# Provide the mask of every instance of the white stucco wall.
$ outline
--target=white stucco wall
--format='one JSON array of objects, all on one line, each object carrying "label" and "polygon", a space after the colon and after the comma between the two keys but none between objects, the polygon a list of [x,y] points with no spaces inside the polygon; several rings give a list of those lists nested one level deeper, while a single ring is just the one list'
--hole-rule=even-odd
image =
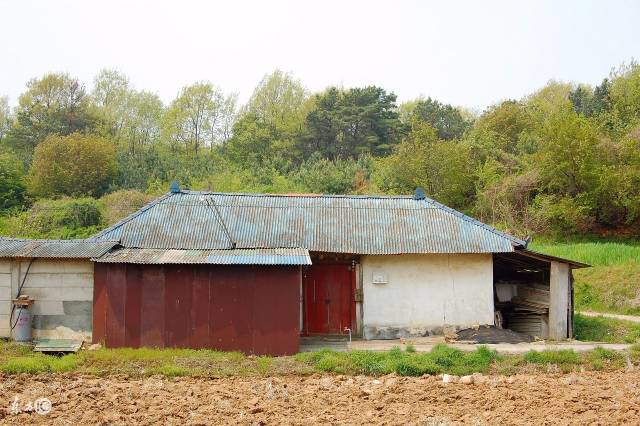
[{"label": "white stucco wall", "polygon": [[[494,324],[493,285],[493,263],[491,254],[423,254],[413,255],[366,256],[361,259],[363,274],[363,326],[365,338],[391,338],[424,335],[431,333],[441,333],[444,326],[467,327],[476,324]],[[385,284],[373,284],[373,275],[382,275],[389,281]]]},{"label": "white stucco wall", "polygon": [[[54,260],[36,259],[29,270],[21,294],[30,296],[36,300],[31,309],[34,338],[80,338],[91,339],[92,323],[93,279],[94,264],[87,260]],[[0,337],[10,337],[9,315],[11,310],[11,299],[15,297],[29,265],[29,261],[22,260],[0,259]]]}]

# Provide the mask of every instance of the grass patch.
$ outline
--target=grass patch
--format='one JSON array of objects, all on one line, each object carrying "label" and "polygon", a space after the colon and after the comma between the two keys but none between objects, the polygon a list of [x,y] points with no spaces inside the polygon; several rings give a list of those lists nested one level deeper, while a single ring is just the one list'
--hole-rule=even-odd
[{"label": "grass patch", "polygon": [[585,355],[589,366],[594,370],[602,370],[606,368],[615,369],[621,368],[625,366],[625,358],[621,353],[599,347]]},{"label": "grass patch", "polygon": [[578,314],[574,315],[574,335],[577,340],[611,343],[637,343],[640,339],[640,323],[636,323],[628,321],[611,318],[601,317],[589,317]]},{"label": "grass patch", "polygon": [[420,376],[426,374],[448,373],[461,375],[477,372],[487,372],[493,362],[499,358],[495,351],[482,347],[473,352],[465,352],[443,345],[436,345],[429,353],[417,353],[394,348],[386,352],[359,351],[339,352],[327,350],[311,353],[304,353],[296,355],[296,360],[307,363],[319,371],[348,374],[380,375],[394,373],[405,376]]},{"label": "grass patch", "polygon": [[[25,347],[11,343],[0,343],[0,372],[6,374],[30,374],[72,372],[105,376],[119,374],[124,374],[134,377],[146,377],[154,375],[169,377],[193,376],[199,377],[249,376],[305,375],[318,372],[353,375],[358,374],[376,376],[394,373],[403,376],[434,375],[444,373],[460,375],[483,373],[515,374],[520,372],[547,371],[557,366],[561,371],[570,371],[579,366],[595,370],[623,368],[626,364],[625,355],[600,348],[586,354],[581,355],[571,350],[529,352],[523,355],[501,356],[494,351],[482,346],[471,352],[462,351],[445,345],[437,345],[429,352],[402,351],[398,346],[386,352],[362,351],[336,352],[328,349],[315,352],[308,352],[286,357],[248,356],[235,352],[222,352],[207,350],[165,349],[103,349],[56,357],[26,351]],[[640,345],[634,345],[629,353],[629,360],[640,364]]]},{"label": "grass patch", "polygon": [[640,314],[640,289],[637,284],[640,280],[640,242],[632,240],[598,240],[600,241],[546,242],[539,244],[532,244],[533,250],[590,264],[591,268],[579,269],[574,271],[575,285],[575,301],[577,310],[589,310],[599,312],[612,312],[626,314]]}]

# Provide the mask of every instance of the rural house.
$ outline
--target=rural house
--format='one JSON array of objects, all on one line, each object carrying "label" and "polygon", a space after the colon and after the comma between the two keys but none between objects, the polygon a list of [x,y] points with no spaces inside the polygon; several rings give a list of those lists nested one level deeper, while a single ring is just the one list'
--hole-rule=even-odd
[{"label": "rural house", "polygon": [[22,293],[35,298],[33,325],[36,337],[82,337],[114,347],[131,346],[212,348],[260,354],[290,354],[299,351],[300,336],[351,334],[366,339],[383,339],[440,334],[447,328],[459,329],[479,325],[497,325],[534,336],[559,340],[571,337],[573,306],[572,268],[588,266],[527,250],[527,241],[508,235],[426,197],[419,188],[413,196],[266,195],[185,191],[174,184],[168,193],[90,239],[66,241],[0,239],[0,330],[5,337],[10,335],[11,299]]}]

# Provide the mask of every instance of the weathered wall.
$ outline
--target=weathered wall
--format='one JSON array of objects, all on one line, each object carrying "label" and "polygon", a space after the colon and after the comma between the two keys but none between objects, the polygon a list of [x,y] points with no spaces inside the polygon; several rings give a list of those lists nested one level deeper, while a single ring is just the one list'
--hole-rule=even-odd
[{"label": "weathered wall", "polygon": [[550,272],[550,295],[549,318],[549,338],[555,340],[562,340],[568,338],[568,322],[570,303],[570,268],[569,264],[552,261]]},{"label": "weathered wall", "polygon": [[0,337],[9,337],[9,332],[10,328],[9,323],[9,318],[11,307],[11,273],[12,263],[10,260],[0,259]]},{"label": "weathered wall", "polygon": [[[362,260],[364,301],[363,306],[364,337],[368,339],[377,338],[395,338],[407,336],[420,336],[442,333],[445,326],[462,328],[477,324],[494,324],[493,285],[493,263],[491,254],[424,254],[417,255],[363,256]],[[388,281],[384,284],[373,284],[373,275],[385,275]]]},{"label": "weathered wall", "polygon": [[[93,286],[93,263],[87,260],[52,260],[36,259],[29,270],[21,294],[32,296],[35,300],[32,310],[33,338],[80,338],[91,339]],[[11,308],[11,298],[17,295],[18,288],[24,277],[29,265],[29,260],[0,260],[0,329],[3,337],[9,337],[9,316]]]},{"label": "weathered wall", "polygon": [[95,267],[95,285],[93,338],[95,342],[104,342],[107,347],[170,347],[211,348],[228,351],[237,350],[252,354],[289,355],[299,351],[300,268],[296,266],[209,265],[142,265],[97,263]]}]

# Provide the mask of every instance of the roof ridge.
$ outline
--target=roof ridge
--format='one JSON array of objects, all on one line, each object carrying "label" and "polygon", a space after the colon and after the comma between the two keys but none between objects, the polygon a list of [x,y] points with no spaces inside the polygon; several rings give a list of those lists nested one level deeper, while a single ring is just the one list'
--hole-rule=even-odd
[{"label": "roof ridge", "polygon": [[425,197],[425,201],[429,202],[438,208],[448,213],[458,217],[468,222],[485,230],[493,233],[501,237],[508,239],[519,246],[526,247],[526,242],[520,239],[505,232],[499,230],[492,226],[486,224],[453,208],[447,206],[429,197]]},{"label": "roof ridge", "polygon": [[181,190],[180,193],[191,195],[220,195],[233,196],[256,197],[267,197],[290,198],[349,198],[372,199],[414,199],[413,195],[395,195],[353,194],[316,194],[312,193],[306,194],[281,194],[259,193],[237,192],[198,191],[188,190]]},{"label": "roof ridge", "polygon": [[176,194],[169,192],[153,200],[144,206],[128,216],[122,219],[113,225],[110,226],[93,236],[88,238],[89,241],[94,241],[98,239],[104,235],[113,231],[119,228],[137,217],[153,207],[157,205],[162,201]]}]

